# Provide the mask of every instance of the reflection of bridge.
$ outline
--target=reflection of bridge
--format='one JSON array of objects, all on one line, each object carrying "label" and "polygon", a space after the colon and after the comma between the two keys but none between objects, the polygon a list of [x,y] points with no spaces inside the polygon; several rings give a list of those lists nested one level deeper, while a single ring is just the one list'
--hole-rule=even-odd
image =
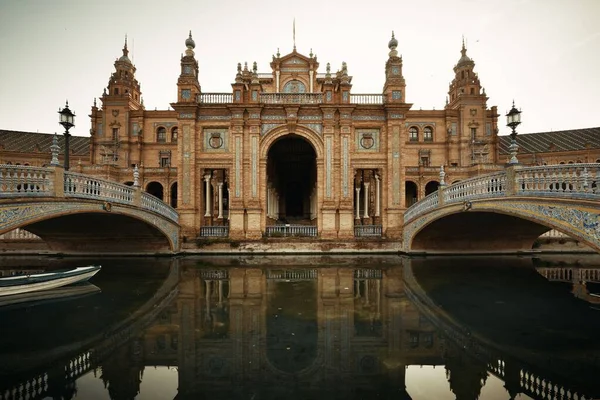
[{"label": "reflection of bridge", "polygon": [[0,170],[0,234],[19,228],[24,228],[42,238],[52,250],[83,251],[159,251],[179,249],[179,233],[178,214],[174,209],[136,186],[129,186],[106,180],[64,170],[59,167],[44,168],[25,166],[1,165]]},{"label": "reflection of bridge", "polygon": [[448,186],[440,185],[440,189],[410,207],[404,215],[403,250],[407,252],[420,252],[509,251],[530,250],[535,239],[548,230],[556,229],[600,252],[600,164],[570,164],[562,165],[529,167],[513,166],[502,171],[461,181]]},{"label": "reflection of bridge", "polygon": [[[555,371],[544,367],[552,364],[552,360],[536,355],[537,359],[533,363],[525,361],[523,356],[518,358],[498,349],[476,337],[466,328],[459,325],[448,316],[424,291],[414,277],[410,261],[404,265],[403,274],[406,294],[417,310],[425,316],[447,339],[456,344],[461,348],[468,350],[469,354],[487,366],[487,370],[505,382],[505,387],[513,400],[519,392],[525,394],[533,399],[548,400],[591,400],[597,397],[600,393],[580,393],[568,384]],[[578,365],[565,365],[565,360],[558,361],[561,372],[568,371],[572,372],[581,371]],[[589,385],[595,384],[589,381]]]},{"label": "reflection of bridge", "polygon": [[587,286],[587,283],[600,283],[600,269],[596,268],[566,267],[536,267],[537,272],[550,281],[568,282],[572,283],[573,287],[572,291],[575,296],[590,303],[596,304],[600,304],[600,294],[589,293]]},{"label": "reflection of bridge", "polygon": [[[27,365],[28,376],[19,383],[10,387],[4,387],[0,381],[0,400],[19,400],[23,399],[32,400],[48,398],[50,390],[56,389],[60,390],[74,383],[78,378],[95,369],[103,360],[109,356],[118,348],[133,339],[147,328],[167,306],[171,304],[178,294],[179,269],[176,262],[170,268],[169,275],[154,295],[135,312],[129,315],[127,319],[109,327],[103,332],[83,342],[79,342],[66,347],[60,348],[61,359],[56,360],[57,351],[53,349],[45,353],[37,353],[30,358],[39,365],[44,365],[48,367],[39,367],[32,370]],[[4,366],[12,366],[22,361],[22,355],[17,355],[15,359],[11,360],[1,359]],[[19,372],[19,367],[15,367],[15,372]]]}]

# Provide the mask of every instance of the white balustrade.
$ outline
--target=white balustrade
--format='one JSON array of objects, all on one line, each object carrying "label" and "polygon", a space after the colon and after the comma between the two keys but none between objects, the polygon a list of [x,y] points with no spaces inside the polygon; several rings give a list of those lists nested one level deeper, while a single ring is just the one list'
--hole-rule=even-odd
[{"label": "white balustrade", "polygon": [[267,104],[319,104],[323,103],[323,93],[260,93],[260,102]]},{"label": "white balustrade", "polygon": [[314,237],[318,236],[317,226],[305,225],[274,225],[272,226],[267,226],[265,234],[268,237],[275,237],[280,236],[284,237],[295,236],[310,237]]},{"label": "white balustrade", "polygon": [[135,188],[122,184],[116,182],[68,171],[65,174],[64,192],[66,197],[88,198],[124,204],[132,204],[133,202]]},{"label": "white balustrade", "polygon": [[146,192],[141,192],[141,205],[144,209],[153,211],[174,221],[178,223],[179,217],[177,211],[156,197]]},{"label": "white balustrade", "polygon": [[228,237],[229,235],[229,227],[227,226],[204,226],[200,227],[200,236],[203,237]]},{"label": "white balustrade", "polygon": [[209,104],[228,104],[233,103],[233,93],[203,93],[198,96],[198,103]]},{"label": "white balustrade", "polygon": [[445,188],[443,192],[444,202],[446,204],[461,202],[471,200],[476,198],[495,197],[504,196],[506,191],[506,172],[501,172],[478,177],[472,178],[458,182]]},{"label": "white balustrade", "polygon": [[54,173],[53,169],[40,167],[13,165],[0,165],[0,197],[27,197],[50,196],[54,188]]},{"label": "white balustrade", "polygon": [[559,164],[561,165],[540,166],[521,168],[515,170],[516,180],[516,187],[518,195],[534,196],[538,195],[542,196],[575,197],[583,198],[596,197],[600,194],[600,164]]},{"label": "white balustrade", "polygon": [[406,222],[433,209],[437,208],[439,201],[438,195],[437,191],[422,199],[424,200],[419,201],[407,209],[404,215],[404,221]]},{"label": "white balustrade", "polygon": [[382,230],[382,225],[355,225],[354,229],[354,233],[355,237],[381,237],[383,229]]},{"label": "white balustrade", "polygon": [[359,104],[368,105],[370,104],[379,105],[384,103],[384,96],[381,94],[350,94],[350,104]]}]

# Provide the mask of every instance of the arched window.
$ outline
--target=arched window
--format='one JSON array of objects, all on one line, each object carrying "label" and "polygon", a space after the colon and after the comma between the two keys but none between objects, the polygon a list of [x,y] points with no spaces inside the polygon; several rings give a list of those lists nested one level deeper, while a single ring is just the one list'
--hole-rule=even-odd
[{"label": "arched window", "polygon": [[414,142],[418,141],[418,130],[415,126],[409,128],[409,141]]},{"label": "arched window", "polygon": [[165,143],[166,141],[166,128],[162,127],[159,127],[157,130],[157,142],[161,143]]},{"label": "arched window", "polygon": [[432,142],[433,140],[433,129],[430,127],[425,127],[424,130],[424,141],[427,142]]},{"label": "arched window", "polygon": [[171,130],[171,142],[177,142],[178,138],[178,127],[173,127]]}]

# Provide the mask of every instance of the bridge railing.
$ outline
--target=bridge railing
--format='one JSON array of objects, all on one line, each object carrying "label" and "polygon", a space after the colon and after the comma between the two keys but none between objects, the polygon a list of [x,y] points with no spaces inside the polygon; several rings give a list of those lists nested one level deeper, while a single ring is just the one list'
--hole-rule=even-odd
[{"label": "bridge railing", "polygon": [[178,223],[179,217],[177,211],[159,199],[137,188],[97,177],[69,171],[64,171],[59,167],[38,167],[15,165],[0,165],[0,198],[32,197],[83,198],[136,206],[159,214]]},{"label": "bridge railing", "polygon": [[478,199],[502,197],[511,195],[522,196],[577,198],[582,199],[600,199],[600,164],[593,163],[585,164],[563,164],[559,165],[526,167],[512,166],[502,171],[464,180],[448,186],[440,186],[439,190],[419,201],[407,209],[404,215],[405,223],[414,219],[419,216],[431,211],[444,204],[460,203]]},{"label": "bridge railing", "polygon": [[520,195],[549,196],[555,196],[564,197],[564,196],[584,198],[600,196],[600,164],[560,164],[562,165],[540,166],[521,168],[515,170],[516,193]]},{"label": "bridge railing", "polygon": [[0,193],[1,197],[20,197],[24,196],[31,197],[40,197],[49,196],[54,190],[54,172],[52,169],[39,167],[15,165],[0,165]]},{"label": "bridge railing", "polygon": [[126,204],[131,204],[134,199],[134,188],[130,186],[124,185],[116,182],[68,171],[64,172],[64,193],[66,197],[88,198]]}]

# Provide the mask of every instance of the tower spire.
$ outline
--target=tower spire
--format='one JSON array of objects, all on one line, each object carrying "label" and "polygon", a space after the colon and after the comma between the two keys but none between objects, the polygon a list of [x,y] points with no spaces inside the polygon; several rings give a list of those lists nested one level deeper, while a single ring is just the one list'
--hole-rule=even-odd
[{"label": "tower spire", "polygon": [[293,23],[293,50],[296,51],[296,44],[295,27],[295,18],[294,16]]}]

